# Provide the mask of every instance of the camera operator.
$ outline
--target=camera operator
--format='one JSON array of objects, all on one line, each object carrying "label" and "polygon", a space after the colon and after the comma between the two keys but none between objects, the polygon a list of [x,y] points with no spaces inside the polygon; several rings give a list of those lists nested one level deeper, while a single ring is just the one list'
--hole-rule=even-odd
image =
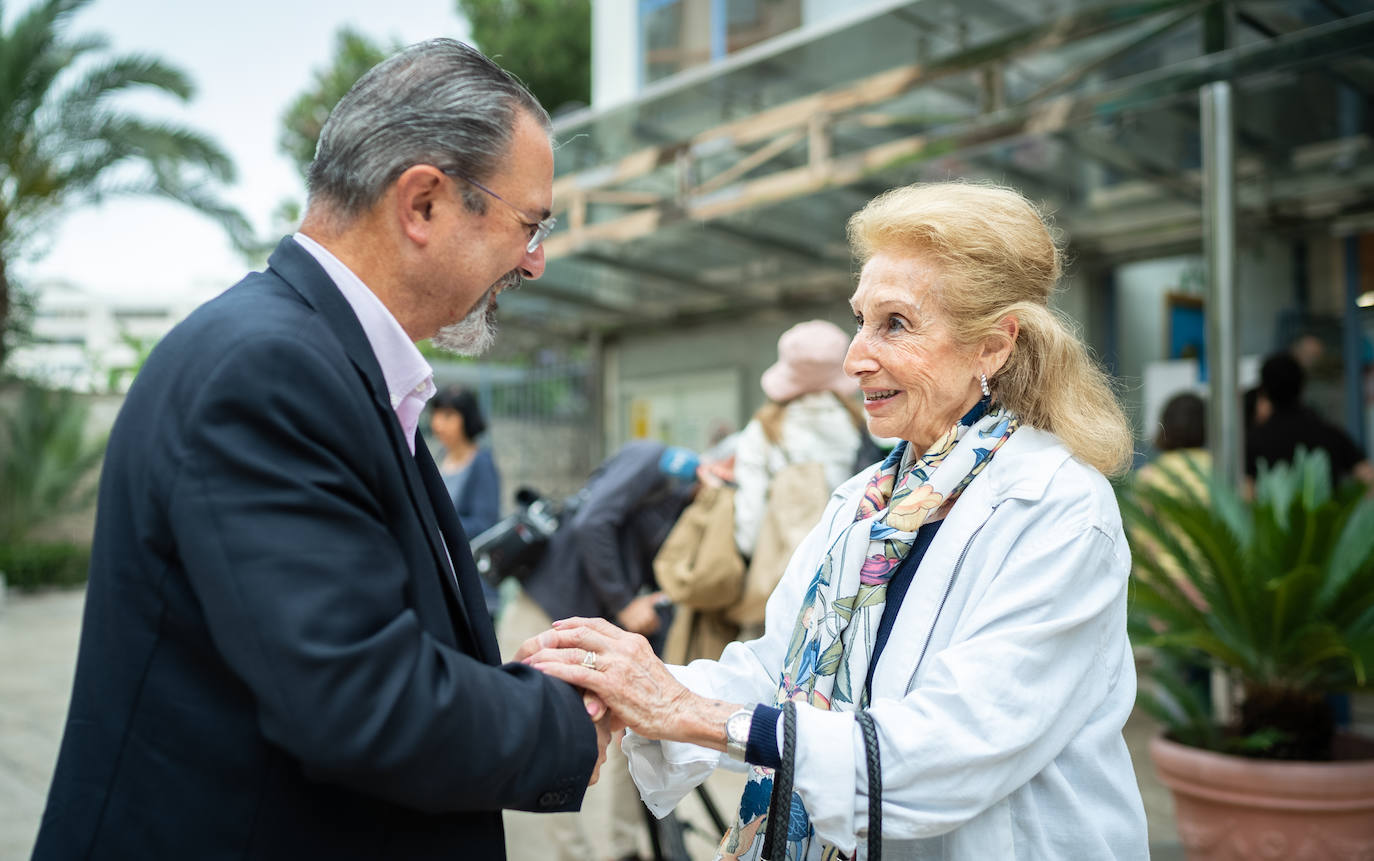
[{"label": "camera operator", "polygon": [[[632,441],[601,464],[588,479],[573,515],[565,520],[551,539],[542,558],[503,611],[497,630],[502,654],[509,658],[526,639],[548,628],[552,621],[572,616],[605,617],[625,629],[645,635],[658,651],[666,634],[671,608],[653,580],[652,561],[694,491],[698,456],[689,450],[651,441]],[[611,807],[611,858],[637,858],[638,838],[643,821],[638,792],[630,779],[624,758],[616,744],[601,772],[599,793],[606,793]],[[555,849],[553,857],[574,861],[597,856],[587,845],[578,813],[535,817],[508,815],[507,839],[512,857],[519,857],[518,843]]]}]

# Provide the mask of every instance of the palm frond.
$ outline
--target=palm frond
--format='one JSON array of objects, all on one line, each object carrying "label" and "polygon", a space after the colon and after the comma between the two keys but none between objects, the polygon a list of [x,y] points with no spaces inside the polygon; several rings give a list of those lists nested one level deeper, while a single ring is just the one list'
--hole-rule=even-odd
[{"label": "palm frond", "polygon": [[129,91],[156,91],[185,101],[194,93],[192,82],[183,71],[156,57],[138,54],[112,57],[99,56],[108,48],[102,37],[67,35],[69,22],[90,0],[39,0],[6,29],[0,21],[0,262],[7,263],[41,241],[41,230],[73,204],[97,201],[113,193],[150,193],[196,206],[227,229],[236,245],[250,245],[248,222],[210,187],[233,182],[235,170],[229,157],[210,137],[192,129],[143,117],[121,105],[115,97]]},{"label": "palm frond", "polygon": [[59,111],[65,115],[79,115],[96,109],[102,101],[115,94],[135,88],[151,88],[187,102],[194,94],[194,85],[183,71],[157,58],[144,55],[128,55],[111,59],[87,71],[78,82],[66,90],[58,101]]}]

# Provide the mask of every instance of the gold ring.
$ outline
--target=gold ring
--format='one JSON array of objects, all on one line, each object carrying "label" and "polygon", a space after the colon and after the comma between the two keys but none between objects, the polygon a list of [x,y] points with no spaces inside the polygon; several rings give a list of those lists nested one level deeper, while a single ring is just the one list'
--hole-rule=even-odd
[{"label": "gold ring", "polygon": [[595,652],[588,650],[584,652],[584,656],[581,662],[582,666],[594,671],[597,670],[597,656]]}]

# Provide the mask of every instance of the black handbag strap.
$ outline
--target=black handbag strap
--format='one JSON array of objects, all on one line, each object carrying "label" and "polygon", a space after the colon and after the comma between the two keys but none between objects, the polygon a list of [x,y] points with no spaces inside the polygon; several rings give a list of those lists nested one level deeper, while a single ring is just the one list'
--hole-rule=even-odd
[{"label": "black handbag strap", "polygon": [[861,711],[855,716],[863,734],[867,764],[868,788],[868,861],[880,861],[882,846],[882,784],[880,754],[876,729],[873,718],[869,712]]},{"label": "black handbag strap", "polygon": [[[786,861],[786,835],[790,824],[791,802],[794,775],[796,732],[796,705],[789,700],[782,703],[783,719],[783,748],[780,766],[775,772],[763,847],[760,858],[764,861]],[[873,717],[866,711],[860,711],[855,715],[864,740],[868,782],[868,861],[880,861],[882,849],[882,781],[879,743]]]},{"label": "black handbag strap", "polygon": [[794,701],[786,700],[781,706],[783,714],[783,747],[780,767],[775,770],[773,786],[761,857],[761,861],[785,861],[787,841],[786,837],[790,822],[791,805],[795,759],[796,725],[796,707]]}]

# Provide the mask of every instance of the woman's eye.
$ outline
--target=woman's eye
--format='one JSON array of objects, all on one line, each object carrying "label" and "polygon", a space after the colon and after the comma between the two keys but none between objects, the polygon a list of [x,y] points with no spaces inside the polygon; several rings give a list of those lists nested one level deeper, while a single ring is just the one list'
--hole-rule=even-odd
[{"label": "woman's eye", "polygon": [[889,317],[887,323],[887,327],[889,331],[900,331],[906,329],[905,321],[901,318],[894,315]]},{"label": "woman's eye", "polygon": [[864,317],[860,314],[855,314],[854,317],[855,325],[857,330],[862,330],[864,323]]}]

